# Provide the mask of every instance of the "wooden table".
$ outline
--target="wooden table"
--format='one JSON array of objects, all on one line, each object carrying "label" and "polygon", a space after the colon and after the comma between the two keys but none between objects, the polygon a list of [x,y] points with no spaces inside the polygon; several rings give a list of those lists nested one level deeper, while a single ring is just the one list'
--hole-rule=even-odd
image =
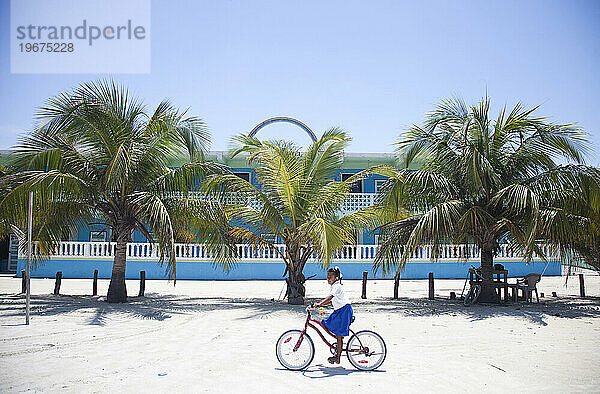
[{"label": "wooden table", "polygon": [[511,289],[513,301],[516,302],[518,299],[518,295],[519,285],[516,283],[510,283],[512,284],[508,284],[508,288],[510,288]]}]

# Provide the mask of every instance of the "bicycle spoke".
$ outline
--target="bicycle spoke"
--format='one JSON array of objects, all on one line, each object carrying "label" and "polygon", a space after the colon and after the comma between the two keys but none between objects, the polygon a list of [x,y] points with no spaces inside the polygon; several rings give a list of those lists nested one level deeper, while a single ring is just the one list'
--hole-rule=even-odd
[{"label": "bicycle spoke", "polygon": [[[277,342],[276,348],[276,352],[278,359],[283,366],[289,369],[296,370],[303,369],[311,362],[314,355],[314,346],[311,339],[308,335],[304,335],[302,340],[298,345],[298,341],[302,334],[299,330],[293,330],[290,332],[284,333]],[[297,346],[299,347],[295,350],[293,349]]]},{"label": "bicycle spoke", "polygon": [[353,365],[359,369],[368,370],[374,369],[381,365],[385,359],[386,351],[385,345],[382,339],[375,333],[368,331],[364,331],[358,333],[350,339],[348,349],[348,358]]}]

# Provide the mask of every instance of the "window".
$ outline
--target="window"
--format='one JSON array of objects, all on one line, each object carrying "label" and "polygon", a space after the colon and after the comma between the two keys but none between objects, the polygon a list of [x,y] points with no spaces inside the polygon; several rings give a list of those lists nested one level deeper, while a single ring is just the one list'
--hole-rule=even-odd
[{"label": "window", "polygon": [[[375,245],[379,245],[385,241],[384,236],[385,238],[385,235],[379,234],[374,234],[374,243]],[[401,247],[403,246],[401,245],[400,245]]]},{"label": "window", "polygon": [[150,238],[146,238],[145,236],[143,237],[147,239],[146,240],[147,243],[152,243],[156,241],[156,238],[153,232],[149,232],[149,234]]},{"label": "window", "polygon": [[15,271],[17,270],[18,258],[19,238],[15,235],[11,234],[10,237],[9,245],[8,268],[9,271]]},{"label": "window", "polygon": [[234,172],[234,176],[235,175],[249,182],[250,182],[250,172]]},{"label": "window", "polygon": [[379,179],[375,180],[375,193],[379,193],[380,192],[387,181],[388,180],[382,179]]},{"label": "window", "polygon": [[363,231],[358,229],[356,231],[355,229],[355,234],[356,244],[361,245],[364,243],[363,235]]},{"label": "window", "polygon": [[[363,192],[363,188],[362,181],[357,181],[352,185],[350,189],[350,193],[361,193]],[[352,173],[342,173],[341,176],[341,181],[345,181],[353,175],[355,175]]]},{"label": "window", "polygon": [[90,242],[106,242],[106,231],[104,230],[100,230],[102,231],[90,231]]},{"label": "window", "polygon": [[270,243],[275,244],[276,240],[276,235],[272,233],[264,233],[266,234],[261,234],[261,238]]}]

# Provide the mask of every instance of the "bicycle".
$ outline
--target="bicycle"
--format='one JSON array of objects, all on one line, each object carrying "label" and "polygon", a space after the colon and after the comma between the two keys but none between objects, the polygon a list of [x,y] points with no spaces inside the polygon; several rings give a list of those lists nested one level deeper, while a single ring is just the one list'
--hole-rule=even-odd
[{"label": "bicycle", "polygon": [[[337,343],[335,335],[328,331],[326,327],[318,320],[311,318],[310,306],[306,308],[307,315],[304,330],[289,330],[283,333],[277,341],[275,348],[277,358],[281,365],[290,370],[303,370],[312,362],[315,352],[314,342],[307,332],[309,327],[317,332],[325,344],[327,344],[332,354],[336,353]],[[380,335],[370,330],[364,330],[356,332],[350,330],[350,337],[342,351],[346,351],[349,362],[357,369],[367,371],[373,370],[381,366],[385,359],[387,354],[386,344]],[[321,329],[335,340],[330,343],[323,334]]]},{"label": "bicycle", "polygon": [[[471,284],[470,288],[463,300],[463,305],[467,307],[475,303],[479,297],[481,293],[481,289],[482,289],[480,284],[475,283],[475,285]],[[474,272],[477,279],[482,279],[482,277],[474,266],[471,266]],[[467,275],[461,296],[461,298],[463,294],[469,277],[467,273]]]}]

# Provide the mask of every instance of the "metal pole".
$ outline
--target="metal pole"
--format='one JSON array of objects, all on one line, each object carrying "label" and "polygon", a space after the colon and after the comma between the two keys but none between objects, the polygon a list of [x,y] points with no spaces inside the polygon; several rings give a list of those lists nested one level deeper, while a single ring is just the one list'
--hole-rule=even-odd
[{"label": "metal pole", "polygon": [[28,224],[28,228],[27,230],[28,234],[27,239],[27,255],[26,278],[26,325],[29,325],[30,317],[30,270],[31,262],[32,240],[32,221],[33,199],[33,191],[30,191],[29,196]]}]

